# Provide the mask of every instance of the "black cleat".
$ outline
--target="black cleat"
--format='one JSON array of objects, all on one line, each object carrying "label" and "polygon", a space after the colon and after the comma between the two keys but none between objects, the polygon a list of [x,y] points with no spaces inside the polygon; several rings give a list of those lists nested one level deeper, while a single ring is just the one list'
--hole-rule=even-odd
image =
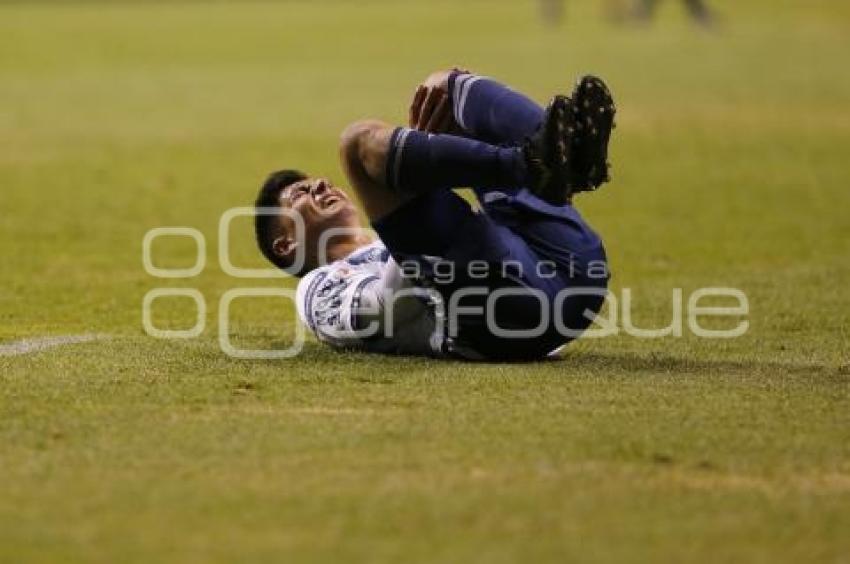
[{"label": "black cleat", "polygon": [[589,75],[580,79],[575,88],[572,97],[576,126],[576,134],[573,140],[573,150],[570,156],[571,165],[570,186],[572,193],[595,190],[610,179],[609,171],[610,165],[607,160],[609,139],[613,128],[616,109],[611,93],[603,81],[597,77]]},{"label": "black cleat", "polygon": [[538,131],[524,143],[523,150],[531,179],[529,190],[543,200],[554,205],[563,205],[569,201],[572,191],[571,187],[575,174],[571,163],[573,156],[578,154],[574,147],[576,143],[574,138],[577,132],[576,113],[569,98],[559,95],[554,97],[546,109],[543,122]]}]

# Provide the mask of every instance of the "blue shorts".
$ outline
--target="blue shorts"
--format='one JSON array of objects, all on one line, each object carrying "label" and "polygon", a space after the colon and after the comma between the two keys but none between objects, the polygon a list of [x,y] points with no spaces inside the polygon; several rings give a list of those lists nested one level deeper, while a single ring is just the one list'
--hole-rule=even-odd
[{"label": "blue shorts", "polygon": [[[452,191],[434,191],[414,199],[371,225],[397,261],[407,271],[406,265],[417,264],[417,283],[439,290],[447,306],[456,292],[463,290],[453,331],[449,331],[449,347],[472,351],[485,358],[495,360],[529,360],[541,358],[574,338],[589,325],[603,303],[609,277],[605,252],[601,240],[572,206],[551,206],[524,189],[516,190],[477,190],[481,211],[473,210],[467,202]],[[446,317],[454,315],[450,306]]]}]

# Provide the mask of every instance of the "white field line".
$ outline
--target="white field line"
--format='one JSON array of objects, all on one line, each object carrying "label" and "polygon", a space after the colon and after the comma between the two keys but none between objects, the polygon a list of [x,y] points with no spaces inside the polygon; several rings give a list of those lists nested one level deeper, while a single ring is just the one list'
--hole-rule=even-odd
[{"label": "white field line", "polygon": [[29,338],[9,343],[0,344],[0,356],[14,356],[33,353],[60,346],[88,342],[106,338],[106,335],[88,334],[83,334],[79,335],[67,335],[53,336]]}]

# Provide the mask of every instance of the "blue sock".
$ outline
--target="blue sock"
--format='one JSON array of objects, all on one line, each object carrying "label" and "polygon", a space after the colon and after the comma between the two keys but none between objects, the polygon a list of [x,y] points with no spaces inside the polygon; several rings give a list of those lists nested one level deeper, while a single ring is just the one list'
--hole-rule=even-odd
[{"label": "blue sock", "polygon": [[482,142],[452,135],[432,134],[406,128],[397,128],[392,134],[387,162],[386,177],[387,185],[396,192],[419,193],[427,191],[461,187],[486,186],[520,187],[527,184],[527,169],[521,148],[515,147],[499,147]]},{"label": "blue sock", "polygon": [[456,72],[449,76],[449,92],[452,97],[455,120],[464,130],[477,139],[496,144],[518,144],[535,132],[543,121],[544,111],[537,103],[525,96],[492,79],[471,74]]}]

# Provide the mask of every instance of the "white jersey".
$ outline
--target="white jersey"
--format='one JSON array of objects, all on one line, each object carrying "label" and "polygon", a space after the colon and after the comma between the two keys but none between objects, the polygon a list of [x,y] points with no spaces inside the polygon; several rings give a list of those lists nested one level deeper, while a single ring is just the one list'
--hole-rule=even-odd
[{"label": "white jersey", "polygon": [[334,347],[358,349],[374,352],[442,356],[445,349],[438,294],[416,286],[403,276],[400,268],[382,242],[378,241],[360,248],[344,258],[310,272],[298,283],[296,299],[300,319],[321,341]]}]

